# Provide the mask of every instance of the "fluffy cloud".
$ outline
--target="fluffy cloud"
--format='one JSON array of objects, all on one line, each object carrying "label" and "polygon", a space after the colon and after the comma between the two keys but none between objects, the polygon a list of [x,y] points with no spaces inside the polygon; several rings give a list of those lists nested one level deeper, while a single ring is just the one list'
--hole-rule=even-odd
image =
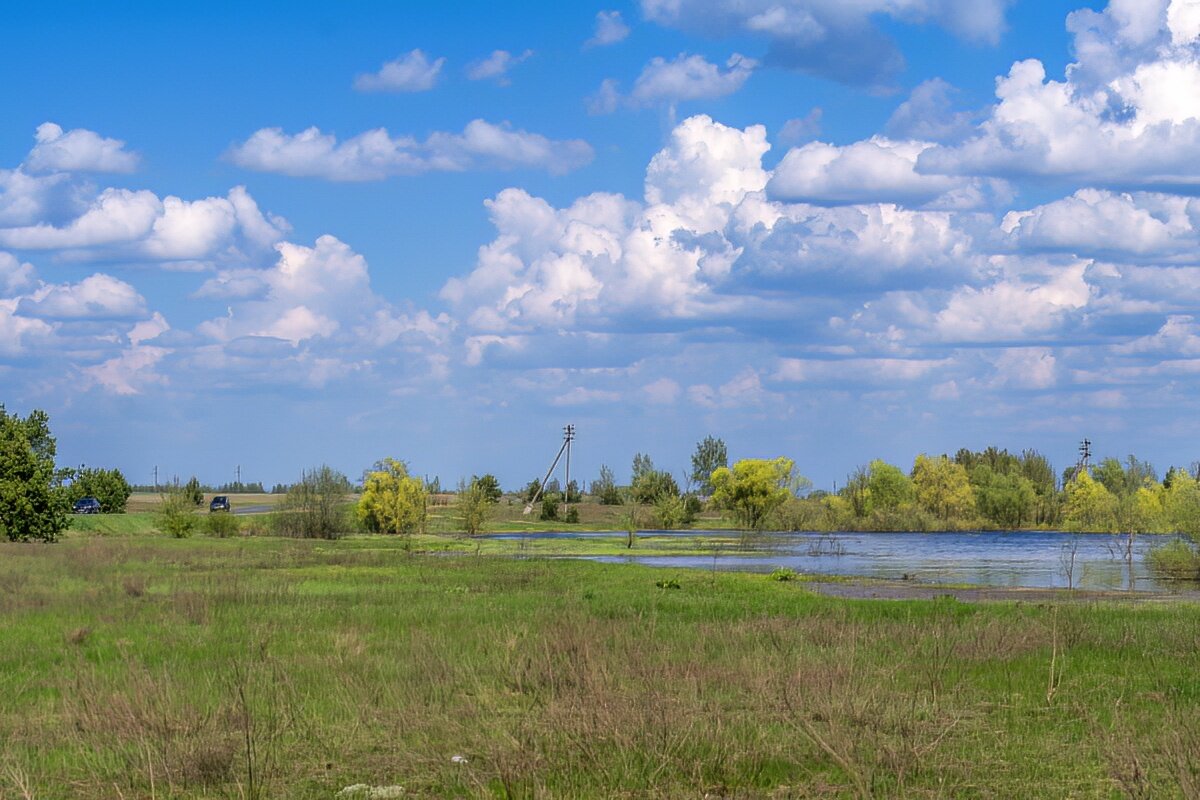
[{"label": "fluffy cloud", "polygon": [[660,57],[653,58],[635,81],[630,97],[635,104],[649,105],[661,102],[674,103],[681,101],[718,98],[738,91],[753,72],[758,63],[754,60],[735,53],[727,61],[724,69],[698,55],[681,54],[669,61]]},{"label": "fluffy cloud", "polygon": [[715,36],[744,35],[764,37],[769,43],[767,63],[808,72],[847,83],[878,86],[889,84],[903,67],[903,59],[894,43],[878,29],[874,17],[885,16],[906,23],[934,23],[970,40],[995,43],[1004,28],[1004,12],[1009,0],[863,0],[851,4],[839,0],[642,0],[642,10],[647,19],[660,24]]},{"label": "fluffy cloud", "polygon": [[35,273],[31,264],[21,262],[15,257],[8,253],[0,252],[0,298],[12,297],[33,286],[35,282]]},{"label": "fluffy cloud", "polygon": [[959,145],[929,149],[920,158],[918,168],[925,173],[1053,177],[1121,187],[1183,187],[1200,185],[1200,37],[1191,22],[1194,15],[1193,0],[1113,3],[1103,12],[1079,12],[1071,17],[1079,60],[1068,68],[1065,81],[1048,80],[1042,63],[1032,59],[1015,63],[1007,75],[997,80],[997,102],[976,134]]},{"label": "fluffy cloud", "polygon": [[1003,186],[989,185],[979,180],[920,174],[916,170],[917,159],[932,144],[913,141],[894,141],[880,137],[840,147],[822,142],[813,142],[788,152],[775,170],[768,187],[768,194],[775,199],[826,204],[849,204],[875,202],[921,205],[931,203],[952,207],[973,207],[986,203],[989,195],[997,193],[1006,200],[1010,195]]},{"label": "fluffy cloud", "polygon": [[111,276],[103,274],[95,274],[75,284],[44,285],[19,301],[17,312],[25,316],[49,319],[139,319],[147,316],[145,300],[131,285]]},{"label": "fluffy cloud", "polygon": [[1123,261],[1146,261],[1167,262],[1177,259],[1193,263],[1195,250],[1200,244],[1200,202],[1193,198],[1151,193],[1126,194],[1094,189],[1081,189],[1069,197],[1023,211],[1011,211],[1005,217],[1001,227],[1019,248],[1027,250],[1073,253],[1080,256],[1118,258]]},{"label": "fluffy cloud", "polygon": [[355,78],[354,87],[357,91],[370,92],[415,92],[428,91],[435,86],[446,59],[441,57],[431,61],[421,49],[415,49],[407,54],[385,63],[377,73],[360,74]]},{"label": "fluffy cloud", "polygon": [[36,144],[27,157],[22,167],[29,172],[132,172],[137,166],[138,160],[136,155],[124,150],[124,142],[115,139],[105,138],[90,130],[76,129],[66,132],[57,124],[46,122],[38,127],[35,136]]},{"label": "fluffy cloud", "polygon": [[620,11],[606,11],[602,10],[596,14],[595,31],[593,37],[586,42],[585,46],[591,47],[612,45],[624,40],[628,35],[631,29],[624,23]]},{"label": "fluffy cloud", "polygon": [[594,155],[591,146],[581,140],[552,140],[540,135],[476,119],[469,123],[461,134],[436,132],[422,142],[410,137],[393,138],[384,128],[371,130],[339,143],[333,134],[324,134],[314,127],[291,136],[277,128],[261,129],[244,142],[231,149],[229,156],[238,165],[248,169],[304,177],[318,177],[338,181],[367,181],[434,171],[460,171],[472,169],[510,169],[520,167],[541,168],[555,174],[565,173],[589,163]]},{"label": "fluffy cloud", "polygon": [[975,130],[976,113],[954,110],[952,99],[955,88],[939,77],[923,82],[913,89],[909,97],[893,113],[886,125],[886,132],[893,137],[934,142],[956,141],[965,138]]},{"label": "fluffy cloud", "polygon": [[243,187],[235,187],[225,198],[213,197],[189,202],[173,196],[160,199],[153,192],[110,188],[101,192],[79,216],[60,226],[45,223],[0,229],[0,246],[28,250],[96,249],[98,255],[116,254],[154,261],[205,260],[238,260],[271,247],[289,229],[285,220],[264,215]]},{"label": "fluffy cloud", "polygon": [[724,230],[736,205],[750,192],[760,191],[768,180],[760,159],[767,149],[765,130],[759,125],[743,131],[726,127],[702,116],[689,119],[672,131],[671,144],[653,158],[647,172],[644,205],[614,194],[592,194],[561,210],[520,190],[508,189],[487,203],[499,237],[480,251],[478,267],[467,277],[448,281],[441,295],[466,315],[471,325],[491,332],[571,323],[588,318],[598,325],[637,308],[657,316],[686,317],[732,310],[740,302],[735,298],[719,298],[711,290],[728,272],[736,251],[718,235],[711,241],[703,237]]},{"label": "fluffy cloud", "polygon": [[466,73],[469,80],[494,80],[501,85],[509,85],[510,81],[508,75],[511,69],[533,56],[533,50],[526,50],[518,55],[514,55],[508,51],[502,50],[495,50],[486,58],[468,65]]}]

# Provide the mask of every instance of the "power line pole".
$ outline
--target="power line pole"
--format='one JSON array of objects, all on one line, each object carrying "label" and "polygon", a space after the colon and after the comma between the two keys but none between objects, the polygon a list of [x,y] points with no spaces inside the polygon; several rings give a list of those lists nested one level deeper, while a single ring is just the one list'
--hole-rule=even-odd
[{"label": "power line pole", "polygon": [[564,488],[566,505],[570,505],[570,475],[571,453],[572,443],[575,437],[575,426],[569,423],[564,429],[564,437],[566,445],[565,484]]},{"label": "power line pole", "polygon": [[159,486],[159,469],[156,464],[154,467],[154,482],[155,490],[157,493]]},{"label": "power line pole", "polygon": [[239,463],[236,468],[235,472],[236,476],[236,484],[240,491],[241,485],[241,468]]}]

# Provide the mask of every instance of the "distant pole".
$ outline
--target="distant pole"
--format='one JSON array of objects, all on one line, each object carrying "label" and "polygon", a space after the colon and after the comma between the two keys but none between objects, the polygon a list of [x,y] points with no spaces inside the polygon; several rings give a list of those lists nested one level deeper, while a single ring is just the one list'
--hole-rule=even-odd
[{"label": "distant pole", "polygon": [[1079,447],[1080,459],[1079,464],[1079,468],[1085,471],[1088,469],[1091,453],[1090,451],[1091,443],[1089,439],[1085,438],[1081,443]]},{"label": "distant pole", "polygon": [[239,463],[236,468],[235,472],[236,476],[236,484],[240,491],[241,485],[241,468]]},{"label": "distant pole", "polygon": [[154,467],[154,481],[155,491],[158,491],[159,485],[159,472],[158,467],[156,464]]},{"label": "distant pole", "polygon": [[569,423],[564,429],[564,436],[566,447],[566,460],[565,469],[566,475],[565,479],[566,483],[564,488],[566,505],[570,505],[570,476],[571,448],[575,433],[575,426]]}]

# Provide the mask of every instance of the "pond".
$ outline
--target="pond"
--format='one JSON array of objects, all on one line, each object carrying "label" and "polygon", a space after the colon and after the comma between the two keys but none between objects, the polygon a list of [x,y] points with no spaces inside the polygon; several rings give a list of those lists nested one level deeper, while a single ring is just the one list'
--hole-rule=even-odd
[{"label": "pond", "polygon": [[[593,557],[604,562],[630,562],[658,566],[766,572],[785,566],[801,573],[1016,588],[1075,588],[1097,590],[1171,591],[1178,587],[1156,580],[1144,559],[1147,551],[1176,537],[1159,535],[1139,535],[1133,542],[1131,565],[1126,559],[1126,536],[1035,531],[1025,532],[891,533],[773,533],[758,535],[748,547],[714,547],[711,554],[642,556],[633,551],[628,555]],[[525,535],[531,538],[625,537],[624,533],[555,532]],[[683,535],[697,538],[701,549],[706,535],[728,537],[730,532],[685,532],[645,531],[641,536]],[[520,538],[521,534],[504,534],[501,538]]]}]

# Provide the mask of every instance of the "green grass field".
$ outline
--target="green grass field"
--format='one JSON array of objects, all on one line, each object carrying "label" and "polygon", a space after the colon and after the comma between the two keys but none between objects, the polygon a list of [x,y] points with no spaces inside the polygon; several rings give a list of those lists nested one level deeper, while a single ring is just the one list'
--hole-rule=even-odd
[{"label": "green grass field", "polygon": [[669,797],[1195,797],[1200,775],[1200,610],[1185,604],[964,604],[950,601],[836,601],[760,575],[678,571],[562,560],[411,554],[398,538],[376,537],[316,542],[261,537],[224,539],[77,535],[55,546],[0,544],[0,798]]}]

